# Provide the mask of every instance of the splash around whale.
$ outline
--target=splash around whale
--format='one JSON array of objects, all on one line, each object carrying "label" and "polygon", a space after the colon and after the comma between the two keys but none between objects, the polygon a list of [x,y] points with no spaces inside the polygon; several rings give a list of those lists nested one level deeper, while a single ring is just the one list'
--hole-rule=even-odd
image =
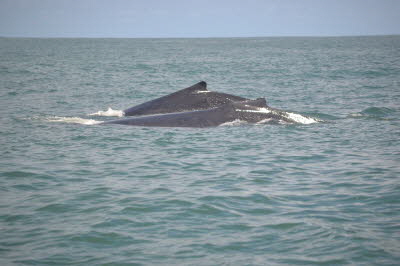
[{"label": "splash around whale", "polygon": [[104,125],[112,124],[123,125],[151,127],[213,127],[221,125],[231,124],[236,121],[255,124],[264,123],[274,124],[293,123],[309,124],[319,122],[317,119],[269,107],[266,102],[265,98],[259,98],[254,100],[250,100],[242,97],[224,93],[208,91],[206,82],[202,81],[194,85],[167,95],[138,105],[127,109],[123,111],[124,115],[130,117],[108,121],[98,123]]},{"label": "splash around whale", "polygon": [[298,123],[299,119],[304,124],[308,124],[318,122],[316,119],[268,107],[265,98],[260,98],[255,100],[248,100],[236,102],[229,102],[218,107],[202,110],[183,112],[153,115],[137,117],[133,117],[108,121],[101,123],[102,125],[114,124],[134,126],[155,127],[196,127],[200,128],[205,127],[214,127],[238,121],[254,124],[261,123],[279,124],[284,123]]},{"label": "splash around whale", "polygon": [[88,115],[104,117],[116,116],[120,119],[102,121],[77,117],[61,117],[57,116],[45,118],[48,122],[59,122],[89,125],[123,125],[149,127],[192,127],[197,128],[222,126],[227,125],[258,124],[312,124],[324,121],[317,118],[307,116],[274,108],[267,105],[265,98],[260,98],[253,100],[231,94],[209,91],[206,82],[202,81],[191,86],[172,93],[129,108],[124,110],[114,110],[110,108],[106,111],[99,111]]}]

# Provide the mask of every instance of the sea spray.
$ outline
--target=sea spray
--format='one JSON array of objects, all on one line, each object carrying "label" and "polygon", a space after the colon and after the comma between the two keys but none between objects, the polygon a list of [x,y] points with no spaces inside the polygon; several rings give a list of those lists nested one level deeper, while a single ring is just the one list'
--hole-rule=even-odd
[{"label": "sea spray", "polygon": [[123,111],[121,110],[115,110],[110,107],[109,107],[107,111],[101,111],[101,110],[97,112],[89,114],[89,116],[98,116],[115,117],[123,117],[125,115]]},{"label": "sea spray", "polygon": [[105,121],[101,121],[90,119],[86,119],[78,117],[61,117],[55,116],[53,117],[47,118],[46,120],[50,122],[56,122],[69,123],[87,125],[95,125],[101,123]]}]

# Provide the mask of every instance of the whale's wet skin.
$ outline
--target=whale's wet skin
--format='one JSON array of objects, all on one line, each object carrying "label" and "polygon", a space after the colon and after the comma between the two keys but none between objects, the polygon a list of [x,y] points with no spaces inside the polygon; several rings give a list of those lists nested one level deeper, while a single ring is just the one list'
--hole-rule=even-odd
[{"label": "whale's wet skin", "polygon": [[104,124],[116,124],[136,126],[181,127],[211,127],[220,125],[235,121],[240,121],[250,123],[259,123],[263,121],[270,123],[299,123],[305,121],[308,123],[313,123],[318,122],[318,119],[311,118],[289,113],[281,110],[274,109],[267,107],[264,97],[260,99],[225,103],[218,107],[208,109],[204,110],[148,116],[114,120],[101,123]]},{"label": "whale's wet skin", "polygon": [[208,109],[220,106],[235,101],[243,101],[247,99],[241,97],[224,93],[220,93],[207,90],[207,83],[203,81],[192,86],[173,93],[124,110],[125,116],[131,116],[155,114],[170,113],[198,110]]},{"label": "whale's wet skin", "polygon": [[223,93],[207,91],[206,82],[202,81],[190,87],[162,97],[144,103],[130,108],[124,111],[125,116],[142,116],[130,118],[114,120],[101,123],[102,125],[113,124],[154,127],[210,127],[217,126],[235,121],[240,121],[248,123],[259,123],[263,121],[266,123],[314,123],[320,120],[271,108],[266,104],[266,100],[263,97],[256,100],[250,100],[237,96]]}]

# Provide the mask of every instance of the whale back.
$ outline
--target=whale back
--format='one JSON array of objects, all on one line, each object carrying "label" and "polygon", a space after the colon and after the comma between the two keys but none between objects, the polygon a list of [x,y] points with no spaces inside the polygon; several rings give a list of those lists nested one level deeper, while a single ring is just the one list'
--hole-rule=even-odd
[{"label": "whale back", "polygon": [[254,100],[248,100],[239,102],[235,102],[234,104],[238,105],[253,106],[251,107],[266,108],[267,106],[266,99],[264,98],[258,98]]},{"label": "whale back", "polygon": [[237,102],[232,102],[213,108],[205,110],[201,110],[177,113],[161,114],[121,119],[112,121],[108,121],[102,124],[117,124],[137,126],[141,126],[174,127],[211,127],[220,125],[227,122],[238,120],[255,123],[261,121],[270,115],[259,111],[268,107],[264,98],[260,98],[255,100],[248,100]]},{"label": "whale back", "polygon": [[138,105],[125,110],[124,109],[125,116],[132,116],[147,115],[179,112],[199,110],[203,110],[217,107],[230,102],[247,100],[248,99],[237,96],[223,93],[213,92],[207,90],[207,82],[202,81],[189,87],[164,96]]}]

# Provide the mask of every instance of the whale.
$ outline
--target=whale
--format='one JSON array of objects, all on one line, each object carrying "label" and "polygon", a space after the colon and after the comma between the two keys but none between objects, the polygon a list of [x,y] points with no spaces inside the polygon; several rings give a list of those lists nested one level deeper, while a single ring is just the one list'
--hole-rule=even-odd
[{"label": "whale", "polygon": [[232,101],[217,107],[204,110],[190,111],[184,112],[132,117],[121,119],[106,121],[100,124],[105,125],[111,124],[150,127],[192,127],[196,128],[213,127],[236,121],[240,121],[250,123],[260,123],[264,122],[271,123],[296,123],[291,114],[285,111],[269,107],[266,103],[265,98],[260,98],[253,100],[248,100],[232,102]]},{"label": "whale", "polygon": [[231,102],[244,101],[249,99],[225,93],[209,91],[207,88],[207,83],[203,81],[198,83],[186,88],[150,101],[123,110],[124,116],[140,116],[147,115],[171,113],[184,112],[198,110],[204,110],[221,106]]}]

